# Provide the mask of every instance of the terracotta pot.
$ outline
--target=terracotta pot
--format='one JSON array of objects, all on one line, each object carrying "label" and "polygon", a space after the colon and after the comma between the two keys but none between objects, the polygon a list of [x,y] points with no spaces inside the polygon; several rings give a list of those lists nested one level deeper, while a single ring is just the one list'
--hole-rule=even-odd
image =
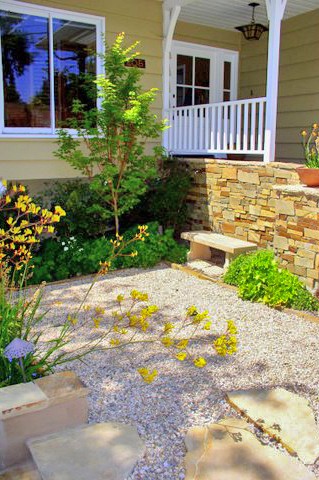
[{"label": "terracotta pot", "polygon": [[307,185],[305,186],[314,187],[319,187],[319,168],[317,168],[298,167],[296,170],[299,176],[301,183]]}]

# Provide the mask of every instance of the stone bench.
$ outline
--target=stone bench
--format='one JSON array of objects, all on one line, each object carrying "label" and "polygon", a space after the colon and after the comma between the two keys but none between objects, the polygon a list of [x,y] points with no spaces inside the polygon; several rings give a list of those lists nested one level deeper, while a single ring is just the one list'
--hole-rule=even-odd
[{"label": "stone bench", "polygon": [[221,234],[205,231],[195,231],[191,232],[184,232],[181,234],[181,238],[190,242],[190,251],[188,254],[188,261],[199,259],[204,260],[211,260],[211,254],[210,247],[225,252],[225,261],[224,268],[227,268],[231,260],[240,254],[256,250],[257,246],[256,244],[230,237]]}]

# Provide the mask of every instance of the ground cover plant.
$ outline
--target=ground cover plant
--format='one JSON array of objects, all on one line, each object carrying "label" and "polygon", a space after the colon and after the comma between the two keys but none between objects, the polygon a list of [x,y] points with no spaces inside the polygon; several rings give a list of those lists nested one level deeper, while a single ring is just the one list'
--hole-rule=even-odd
[{"label": "ground cover plant", "polygon": [[[96,273],[99,267],[99,263],[112,253],[112,244],[110,240],[115,239],[114,234],[96,238],[66,237],[50,238],[43,241],[39,250],[32,260],[32,264],[35,268],[29,283],[38,284],[43,281],[47,282]],[[161,234],[158,222],[153,222],[147,225],[150,235],[142,242],[137,243],[134,247],[134,256],[129,255],[129,247],[124,250],[125,255],[121,255],[114,259],[110,268],[112,270],[124,268],[140,267],[145,268],[153,267],[161,261],[167,261],[177,263],[182,263],[186,262],[187,248],[173,240],[173,229],[167,229]],[[134,236],[137,226],[127,229],[123,237],[127,241]]]},{"label": "ground cover plant", "polygon": [[[111,251],[105,260],[100,262],[98,271],[77,308],[66,314],[55,327],[53,337],[48,340],[43,340],[45,329],[43,321],[48,311],[41,307],[44,285],[42,285],[33,293],[24,288],[32,253],[32,246],[40,241],[41,234],[54,234],[54,226],[65,213],[61,207],[57,205],[52,212],[35,204],[22,185],[14,186],[9,191],[5,184],[0,184],[0,213],[3,226],[0,230],[0,387],[29,381],[53,372],[56,366],[80,359],[97,350],[122,349],[134,343],[144,343],[148,345],[157,342],[172,356],[178,361],[190,361],[196,368],[203,368],[207,362],[198,350],[198,344],[191,342],[199,330],[212,331],[213,323],[207,310],[201,312],[194,306],[188,307],[184,319],[175,322],[163,319],[160,334],[154,334],[150,328],[152,319],[158,310],[157,306],[148,303],[148,294],[132,289],[129,295],[118,295],[116,299],[118,308],[108,313],[102,305],[94,308],[90,316],[92,334],[86,343],[77,346],[76,340],[81,328],[87,325],[88,320],[81,322],[83,314],[91,310],[87,302],[89,295],[97,280],[109,270],[113,261],[120,257],[133,258],[138,255],[137,244],[142,245],[150,235],[147,226],[141,225],[132,237],[125,238],[118,233],[110,240]],[[237,331],[233,322],[229,320],[224,331],[220,334],[213,333],[207,338],[213,350],[220,356],[235,354],[237,347]],[[157,371],[141,366],[138,371],[145,382],[150,383],[157,377]],[[147,337],[138,334],[149,333]]]},{"label": "ground cover plant", "polygon": [[287,307],[302,310],[315,311],[319,310],[319,302],[307,289],[303,283],[294,275],[286,269],[281,268],[272,251],[268,250],[262,250],[252,253],[238,256],[230,265],[223,278],[224,282],[238,287],[238,295],[243,299],[266,304],[273,307]]}]

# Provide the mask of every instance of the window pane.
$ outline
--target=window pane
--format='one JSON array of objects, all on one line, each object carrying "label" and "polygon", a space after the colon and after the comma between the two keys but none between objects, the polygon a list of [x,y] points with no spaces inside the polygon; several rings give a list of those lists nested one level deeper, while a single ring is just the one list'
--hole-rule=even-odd
[{"label": "window pane", "polygon": [[67,119],[72,118],[72,104],[74,99],[78,99],[90,109],[96,107],[96,95],[93,80],[88,82],[86,74],[90,73],[95,76],[96,70],[96,61],[94,53],[96,52],[96,27],[93,25],[70,21],[54,19],[53,24],[54,64],[55,108],[56,127],[68,126]]},{"label": "window pane", "polygon": [[210,86],[210,59],[200,58],[197,57],[195,60],[195,86],[208,87]]},{"label": "window pane", "polygon": [[48,39],[48,20],[41,17],[0,11],[0,17],[4,95],[4,117],[5,127],[50,127],[50,93],[49,70]]},{"label": "window pane", "polygon": [[192,88],[177,87],[177,99],[176,106],[179,107],[192,105]]},{"label": "window pane", "polygon": [[231,88],[231,62],[224,62],[224,89],[226,90],[230,90]]},{"label": "window pane", "polygon": [[189,56],[179,55],[177,55],[177,84],[184,85],[192,85],[193,74],[192,69],[193,71],[193,57]]},{"label": "window pane", "polygon": [[195,105],[205,104],[209,103],[209,90],[203,89],[195,89]]}]

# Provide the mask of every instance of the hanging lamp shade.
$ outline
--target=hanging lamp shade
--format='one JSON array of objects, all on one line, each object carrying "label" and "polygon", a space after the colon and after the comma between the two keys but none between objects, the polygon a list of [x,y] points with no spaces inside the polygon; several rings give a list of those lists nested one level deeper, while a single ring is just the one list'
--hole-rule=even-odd
[{"label": "hanging lamp shade", "polygon": [[268,27],[265,26],[259,23],[255,23],[255,8],[259,6],[261,4],[254,2],[249,4],[249,6],[253,8],[251,23],[237,27],[235,28],[238,30],[243,33],[244,36],[246,40],[259,40],[264,32],[268,31]]}]

